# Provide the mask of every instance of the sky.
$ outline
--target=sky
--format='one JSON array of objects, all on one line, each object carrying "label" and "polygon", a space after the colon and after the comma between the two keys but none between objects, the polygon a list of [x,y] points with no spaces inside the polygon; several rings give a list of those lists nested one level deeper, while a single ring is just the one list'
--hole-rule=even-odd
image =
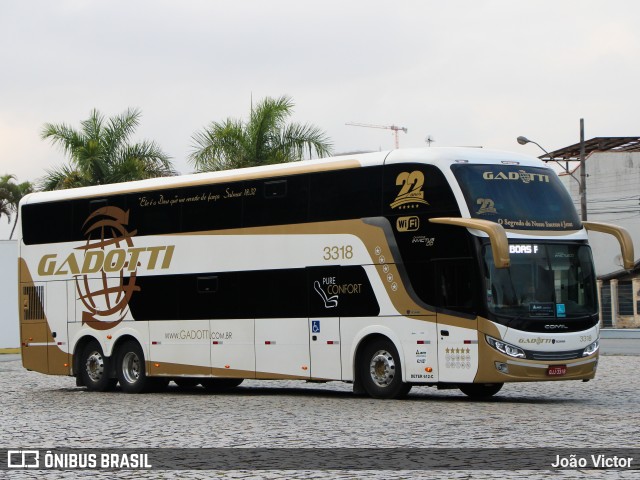
[{"label": "sky", "polygon": [[94,107],[107,116],[118,115],[130,107],[142,111],[141,123],[133,140],[155,140],[170,157],[180,174],[194,171],[187,159],[193,148],[192,136],[212,122],[230,118],[246,119],[252,104],[265,97],[292,96],[296,107],[290,121],[315,124],[326,132],[336,153],[385,150],[395,147],[392,130],[349,126],[348,122],[408,128],[399,134],[400,147],[425,147],[427,135],[434,139],[432,146],[480,146],[536,155],[543,153],[534,145],[519,146],[515,137],[525,135],[550,151],[579,142],[579,118],[585,118],[586,139],[598,136],[640,136],[637,93],[640,86],[640,28],[640,3],[635,0],[396,0],[303,1],[299,0],[106,0],[1,0],[0,5],[0,174],[16,174],[18,181],[38,181],[48,169],[68,162],[61,151],[40,137],[44,123],[65,123],[77,128]]}]

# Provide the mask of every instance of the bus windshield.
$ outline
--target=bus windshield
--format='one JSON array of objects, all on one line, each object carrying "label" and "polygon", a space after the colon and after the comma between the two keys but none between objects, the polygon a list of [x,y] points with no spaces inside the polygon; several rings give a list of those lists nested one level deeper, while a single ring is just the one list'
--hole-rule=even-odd
[{"label": "bus windshield", "polygon": [[596,282],[590,249],[587,245],[567,244],[510,244],[511,267],[504,269],[495,269],[491,248],[487,245],[483,249],[486,295],[489,310],[494,314],[501,315],[547,319],[554,318],[582,317],[595,314],[597,310],[596,297]]},{"label": "bus windshield", "polygon": [[547,168],[516,165],[470,165],[462,163],[451,167],[464,195],[471,217],[489,220],[501,224],[505,229],[526,230],[580,230],[580,221],[567,191],[553,171]]}]

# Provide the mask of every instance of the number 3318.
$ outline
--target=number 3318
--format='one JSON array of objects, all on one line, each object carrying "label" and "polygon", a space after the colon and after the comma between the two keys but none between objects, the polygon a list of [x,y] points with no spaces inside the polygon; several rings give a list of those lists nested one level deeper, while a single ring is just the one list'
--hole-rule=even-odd
[{"label": "number 3318", "polygon": [[350,245],[345,245],[341,246],[330,246],[324,247],[323,251],[324,251],[323,259],[327,261],[331,260],[348,259],[353,258],[353,247]]}]

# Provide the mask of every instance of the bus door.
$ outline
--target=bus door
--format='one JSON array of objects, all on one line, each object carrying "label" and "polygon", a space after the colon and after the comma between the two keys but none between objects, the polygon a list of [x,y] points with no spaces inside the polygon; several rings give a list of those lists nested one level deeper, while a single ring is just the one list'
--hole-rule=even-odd
[{"label": "bus door", "polygon": [[245,301],[253,303],[252,310],[255,315],[255,364],[256,378],[269,379],[308,379],[310,374],[308,310],[307,305],[307,292],[305,286],[306,274],[305,269],[284,269],[275,271],[265,271],[256,273],[251,287],[252,290]]},{"label": "bus door", "polygon": [[[136,285],[147,295],[137,297],[147,303],[134,306],[132,310],[133,315],[139,310],[136,320],[148,320],[149,336],[149,351],[148,362],[150,375],[165,376],[206,377],[212,374],[217,375],[221,373],[212,368],[211,358],[214,347],[220,347],[214,341],[226,341],[219,332],[226,332],[224,326],[215,325],[212,320],[206,319],[205,305],[214,304],[220,295],[218,277],[205,275],[199,276],[188,277],[177,276],[138,277]],[[232,362],[227,362],[235,369],[237,365]]]},{"label": "bus door", "polygon": [[[48,341],[48,361],[50,374],[70,374],[70,368],[69,352],[68,338],[68,322],[70,321],[68,303],[70,289],[72,295],[75,295],[75,286],[73,281],[53,281],[47,283],[46,294],[46,313],[50,334]],[[71,315],[75,314],[75,309],[72,309]]]},{"label": "bus door", "polygon": [[277,378],[310,378],[309,343],[308,318],[255,318],[255,346],[256,378],[272,379]]},{"label": "bus door", "polygon": [[166,376],[175,374],[177,376],[209,376],[211,372],[211,351],[212,345],[210,320],[182,320],[178,322],[162,320],[151,320],[149,324],[149,335],[150,345],[149,356],[150,366],[149,373],[153,375]]},{"label": "bus door", "polygon": [[450,258],[435,260],[435,279],[434,283],[435,291],[434,298],[438,307],[437,318],[439,382],[472,382],[476,374],[478,365],[478,346],[477,317],[475,313],[475,307],[477,303],[477,285],[474,289],[474,275],[475,269],[473,259],[469,258]]},{"label": "bus door", "polygon": [[255,350],[254,341],[255,319],[234,319],[232,320],[210,320],[212,375],[217,376],[236,376],[244,378],[255,378]]},{"label": "bus door", "polygon": [[339,314],[340,310],[341,290],[349,288],[342,286],[340,279],[340,266],[316,267],[307,269],[307,281],[309,289],[309,345],[311,365],[311,379],[322,379],[341,380],[341,363],[340,320]]}]

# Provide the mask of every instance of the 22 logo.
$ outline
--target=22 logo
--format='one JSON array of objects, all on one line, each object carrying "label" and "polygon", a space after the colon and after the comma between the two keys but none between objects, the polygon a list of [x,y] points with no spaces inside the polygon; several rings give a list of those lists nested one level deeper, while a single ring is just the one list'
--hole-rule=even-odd
[{"label": "22 logo", "polygon": [[[410,204],[419,204],[430,205],[424,198],[423,185],[424,187],[424,174],[420,171],[413,171],[411,172],[401,172],[396,179],[396,185],[401,187],[399,192],[394,201],[390,204],[391,208],[413,208],[407,206]],[[417,205],[412,206],[416,207]]]},{"label": "22 logo", "polygon": [[479,210],[476,212],[478,215],[493,214],[497,214],[497,211],[495,207],[495,203],[492,199],[478,198],[476,203],[480,206]]}]

